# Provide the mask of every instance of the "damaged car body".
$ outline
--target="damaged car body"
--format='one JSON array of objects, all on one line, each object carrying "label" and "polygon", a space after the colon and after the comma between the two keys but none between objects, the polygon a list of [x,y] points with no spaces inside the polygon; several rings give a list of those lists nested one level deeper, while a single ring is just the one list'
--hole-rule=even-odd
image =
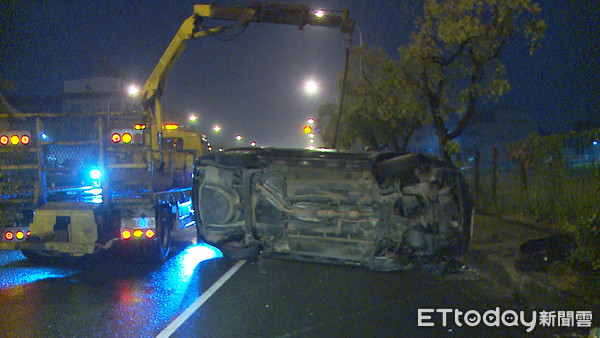
[{"label": "damaged car body", "polygon": [[424,155],[409,153],[350,153],[331,150],[310,151],[301,149],[244,148],[228,150],[200,157],[195,163],[193,187],[193,202],[199,238],[219,248],[225,256],[237,259],[251,258],[259,254],[293,259],[348,264],[359,264],[375,270],[395,270],[405,268],[413,262],[460,255],[467,249],[472,230],[473,201],[464,178],[454,166]]}]

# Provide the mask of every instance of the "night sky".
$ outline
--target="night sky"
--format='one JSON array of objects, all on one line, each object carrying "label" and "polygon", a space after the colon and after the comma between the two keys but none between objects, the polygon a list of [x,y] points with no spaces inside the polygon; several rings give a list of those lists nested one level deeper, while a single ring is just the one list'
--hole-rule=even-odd
[{"label": "night sky", "polygon": [[[315,116],[319,103],[336,100],[337,81],[342,74],[347,36],[336,29],[306,27],[302,31],[293,26],[253,24],[234,41],[225,42],[211,37],[190,42],[169,76],[164,96],[165,120],[182,122],[190,112],[198,113],[202,127],[207,130],[216,122],[223,124],[223,138],[242,133],[247,141],[254,140],[264,146],[304,146],[301,128],[307,117]],[[62,93],[63,81],[101,75],[103,60],[124,74],[126,80],[143,84],[183,21],[192,14],[194,1],[8,1],[4,0],[0,14],[0,79],[13,87],[3,89],[4,96],[58,96]],[[503,56],[512,90],[498,103],[517,107],[518,113],[531,115],[541,130],[559,130],[578,121],[598,122],[600,114],[600,5],[598,0],[575,1],[541,0],[542,14],[549,27],[540,50],[532,57],[518,40],[513,41]],[[394,1],[338,1],[316,0],[304,2],[310,6],[331,9],[347,9],[361,28],[364,42],[371,45],[381,45],[390,55],[396,55],[397,47],[407,41],[411,21]],[[321,91],[315,97],[308,97],[302,90],[303,82],[312,76],[320,83]],[[240,2],[224,1],[216,3],[233,5]],[[358,32],[353,39],[358,44]]]}]

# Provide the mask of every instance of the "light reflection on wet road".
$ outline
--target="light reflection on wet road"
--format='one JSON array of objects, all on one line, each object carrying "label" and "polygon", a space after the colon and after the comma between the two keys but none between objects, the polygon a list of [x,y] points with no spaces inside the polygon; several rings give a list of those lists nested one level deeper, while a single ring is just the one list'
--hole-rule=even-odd
[{"label": "light reflection on wet road", "polygon": [[58,278],[65,277],[78,272],[76,269],[59,267],[39,267],[34,265],[27,261],[20,251],[10,251],[0,252],[0,267],[2,270],[2,277],[0,280],[0,290],[5,290],[46,278]]},{"label": "light reflection on wet road", "polygon": [[[430,336],[464,335],[469,336],[519,336],[525,333],[523,327],[446,327],[420,328],[416,326],[418,308],[473,309],[483,312],[495,308],[532,311],[514,299],[512,294],[474,273],[441,276],[421,270],[388,273],[371,271],[361,268],[259,258],[243,266],[173,333],[173,337],[208,336],[383,336],[409,335]],[[236,263],[223,259],[220,252],[213,247],[182,242],[177,245],[168,261],[157,267],[128,263],[114,259],[103,260],[84,268],[70,265],[33,265],[17,251],[0,251],[0,336],[129,336],[144,337],[155,336],[184,311]],[[556,332],[538,328],[528,336],[548,336]]]},{"label": "light reflection on wet road", "polygon": [[223,260],[219,250],[206,244],[179,243],[170,259],[158,267],[129,263],[110,257],[103,261],[93,263],[83,268],[73,264],[54,264],[34,265],[17,251],[0,251],[0,319],[1,336],[85,336],[92,335],[139,336],[154,336],[159,332],[229,268],[232,263]]}]

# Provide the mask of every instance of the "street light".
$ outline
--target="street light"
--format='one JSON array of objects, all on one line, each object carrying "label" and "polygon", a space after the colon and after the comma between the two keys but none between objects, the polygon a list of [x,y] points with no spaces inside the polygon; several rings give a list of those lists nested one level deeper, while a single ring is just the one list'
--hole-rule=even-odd
[{"label": "street light", "polygon": [[193,123],[197,121],[198,117],[196,114],[192,113],[191,115],[190,113],[188,120],[189,118],[189,121]]},{"label": "street light", "polygon": [[320,88],[318,82],[315,80],[311,78],[311,79],[306,80],[304,84],[304,90],[307,95],[311,96],[317,94]]},{"label": "street light", "polygon": [[237,141],[241,141],[243,138],[243,136],[239,134],[235,136],[235,138]]},{"label": "street light", "polygon": [[324,17],[325,13],[323,10],[317,10],[313,13],[315,17],[320,18]]},{"label": "street light", "polygon": [[129,96],[133,97],[137,96],[140,92],[140,87],[135,84],[130,84],[127,89],[127,92]]},{"label": "street light", "polygon": [[221,130],[222,129],[220,125],[216,125],[213,127],[213,131],[216,133],[219,133]]}]

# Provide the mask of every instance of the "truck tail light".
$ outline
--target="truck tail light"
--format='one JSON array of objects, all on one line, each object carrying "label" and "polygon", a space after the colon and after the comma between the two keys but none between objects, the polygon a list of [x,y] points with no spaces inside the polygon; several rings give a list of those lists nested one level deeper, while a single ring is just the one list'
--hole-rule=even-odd
[{"label": "truck tail light", "polygon": [[122,138],[122,142],[126,144],[129,144],[132,140],[132,135],[129,133],[123,133]]},{"label": "truck tail light", "polygon": [[155,233],[152,229],[147,229],[145,233],[146,238],[150,239],[154,237]]},{"label": "truck tail light", "polygon": [[156,234],[154,229],[136,229],[132,231],[127,229],[123,229],[121,233],[121,236],[123,240],[128,240],[134,238],[144,238],[150,239],[154,238]]},{"label": "truck tail light", "polygon": [[2,131],[0,134],[0,145],[4,146],[9,145],[14,146],[25,145],[25,146],[30,144],[31,138],[29,131],[18,130],[16,131],[12,131]]},{"label": "truck tail light", "polygon": [[25,236],[23,232],[21,231],[17,231],[15,235],[15,236],[18,240],[22,240]]},{"label": "truck tail light", "polygon": [[113,133],[111,137],[111,141],[114,143],[119,143],[121,140],[121,135],[118,133]]},{"label": "truck tail light", "polygon": [[14,235],[11,231],[7,231],[4,236],[6,240],[10,241],[11,240],[14,238]]}]

